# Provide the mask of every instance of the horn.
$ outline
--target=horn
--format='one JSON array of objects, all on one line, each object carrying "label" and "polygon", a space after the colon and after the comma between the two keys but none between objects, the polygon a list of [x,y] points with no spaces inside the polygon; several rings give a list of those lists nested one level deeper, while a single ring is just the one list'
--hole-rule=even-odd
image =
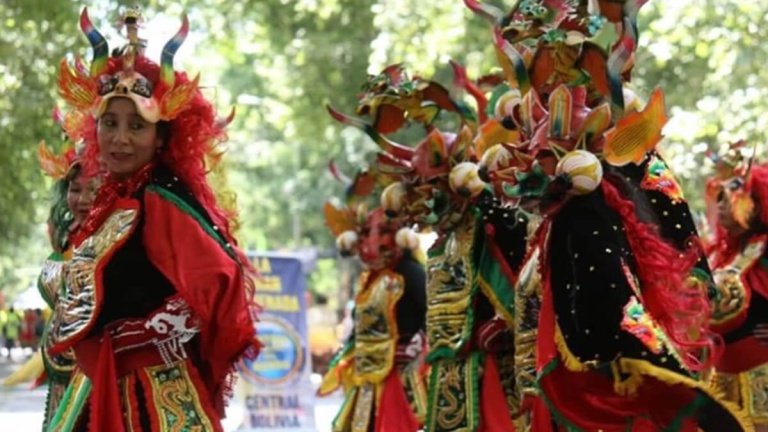
[{"label": "horn", "polygon": [[363,131],[384,151],[399,159],[410,160],[414,153],[413,149],[394,142],[388,139],[377,131],[374,127],[360,120],[346,115],[336,110],[329,105],[326,105],[326,109],[335,120],[343,124],[355,127]]},{"label": "horn", "polygon": [[479,2],[475,0],[464,0],[464,4],[477,15],[485,19],[493,25],[497,26],[504,20],[505,16],[503,11],[491,5]]},{"label": "horn", "polygon": [[175,75],[173,67],[173,60],[176,53],[185,40],[189,32],[189,22],[186,13],[183,17],[181,27],[178,31],[165,45],[162,51],[161,60],[160,82],[164,84],[169,89],[173,88],[175,81]]},{"label": "horn", "polygon": [[[494,36],[496,46],[501,50],[511,63],[513,65],[517,87],[524,96],[527,93],[531,86],[531,82],[525,62],[521,54],[503,37],[501,32],[499,29],[495,29]],[[509,83],[511,87],[513,83]]]},{"label": "horn", "polygon": [[488,101],[483,93],[467,76],[466,70],[461,64],[449,59],[449,63],[453,69],[454,73],[454,86],[464,89],[475,99],[477,106],[477,112],[480,124],[487,122],[487,112],[486,112]]},{"label": "horn", "polygon": [[637,41],[635,32],[628,18],[625,17],[624,22],[625,32],[622,38],[613,50],[606,62],[611,102],[618,116],[624,113],[624,107],[622,71],[625,65],[635,49]]},{"label": "horn", "polygon": [[403,80],[403,68],[402,63],[397,63],[388,66],[381,72],[388,76],[392,85],[396,85],[400,84]]},{"label": "horn", "polygon": [[235,117],[236,111],[235,107],[233,106],[230,111],[230,112],[227,117],[220,118],[215,121],[215,125],[216,129],[221,130],[225,129],[225,128],[231,124]]},{"label": "horn", "polygon": [[58,106],[54,106],[53,110],[52,111],[52,117],[55,123],[61,127],[63,128],[64,126],[64,117],[61,112]]},{"label": "horn", "polygon": [[649,0],[629,0],[624,4],[622,8],[625,19],[625,25],[628,25],[632,27],[634,33],[638,34],[637,18],[639,11]]},{"label": "horn", "polygon": [[754,161],[756,157],[757,145],[757,141],[755,140],[752,147],[752,153],[748,160],[747,167],[745,171],[744,178],[745,184],[748,184],[751,172],[752,169],[754,165]]},{"label": "horn", "polygon": [[98,32],[93,25],[88,15],[87,7],[83,9],[80,18],[80,27],[82,31],[88,39],[93,49],[93,56],[91,62],[90,75],[93,79],[99,76],[106,70],[109,51],[108,43],[102,34]]},{"label": "horn", "polygon": [[352,180],[339,170],[335,163],[335,162],[332,158],[329,162],[329,170],[334,177],[336,179],[342,183],[346,187],[352,186]]}]

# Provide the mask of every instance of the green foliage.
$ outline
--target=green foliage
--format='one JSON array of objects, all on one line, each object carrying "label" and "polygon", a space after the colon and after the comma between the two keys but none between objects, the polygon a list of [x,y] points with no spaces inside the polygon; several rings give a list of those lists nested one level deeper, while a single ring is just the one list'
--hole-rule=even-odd
[{"label": "green foliage", "polygon": [[[36,145],[43,138],[53,147],[61,143],[61,135],[51,118],[55,94],[55,74],[59,59],[74,47],[79,5],[75,2],[53,2],[38,0],[12,0],[0,2],[0,106],[0,163],[2,174],[0,178],[0,290],[17,291],[28,286],[47,250],[43,224],[49,200],[48,183],[44,182],[37,163]],[[31,233],[36,234],[31,244],[28,240]]]},{"label": "green foliage", "polygon": [[55,145],[61,141],[60,135],[51,118],[55,92],[55,73],[58,63],[51,60],[59,58],[71,50],[78,9],[77,4],[70,2],[54,2],[14,0],[0,3],[0,85],[0,131],[0,152],[4,165],[0,179],[0,253],[6,253],[13,249],[28,233],[34,218],[36,206],[45,201],[44,185],[36,160],[36,144],[42,139]]},{"label": "green foliage", "polygon": [[765,155],[763,148],[768,128],[768,71],[765,67],[768,51],[764,43],[768,32],[764,23],[768,17],[768,4],[764,2],[731,2],[720,0],[689,0],[682,2],[651,2],[642,10],[640,24],[640,49],[636,58],[635,86],[641,95],[647,95],[656,86],[664,90],[671,119],[665,131],[667,138],[662,147],[673,169],[680,178],[687,198],[694,208],[700,211],[703,207],[702,194],[706,177],[711,168],[703,154],[708,147],[717,150],[731,142],[742,138],[757,146],[759,154]]},{"label": "green foliage", "polygon": [[[235,105],[238,114],[230,129],[228,164],[231,188],[238,192],[242,224],[239,234],[245,246],[259,250],[291,249],[298,245],[330,249],[333,242],[324,225],[322,205],[329,196],[342,194],[342,188],[327,172],[327,162],[333,157],[348,174],[365,163],[374,146],[361,132],[335,124],[322,107],[327,103],[351,114],[366,73],[378,73],[385,65],[401,61],[415,74],[432,77],[449,87],[453,76],[447,60],[453,59],[467,66],[470,77],[489,72],[496,63],[488,24],[465,8],[462,1],[359,0],[174,0],[122,1],[99,0],[89,3],[94,24],[103,29],[116,17],[116,5],[141,5],[149,22],[160,14],[176,21],[183,10],[190,15],[192,34],[178,57],[183,68],[200,73],[222,112]],[[664,89],[672,120],[666,130],[667,139],[662,147],[694,207],[701,208],[701,192],[708,165],[702,162],[702,151],[741,137],[762,145],[768,126],[768,73],[765,69],[768,3],[720,0],[653,1],[643,8],[640,19],[640,47],[636,57],[634,87],[641,96],[647,96],[656,85]],[[88,44],[77,29],[77,14],[85,2],[54,2],[38,0],[6,0],[0,4],[0,146],[3,155],[0,191],[0,284],[19,286],[26,283],[12,268],[35,268],[47,253],[43,227],[48,193],[38,169],[34,151],[39,139],[58,144],[59,134],[49,118],[55,95],[56,62],[67,52],[84,53]],[[329,259],[310,282],[320,293],[351,286],[354,264],[334,267]],[[410,144],[419,139],[422,132],[415,128],[395,137]],[[513,1],[493,0],[496,5],[509,7]],[[167,37],[175,29],[161,29]],[[24,240],[31,231],[33,241]]]}]

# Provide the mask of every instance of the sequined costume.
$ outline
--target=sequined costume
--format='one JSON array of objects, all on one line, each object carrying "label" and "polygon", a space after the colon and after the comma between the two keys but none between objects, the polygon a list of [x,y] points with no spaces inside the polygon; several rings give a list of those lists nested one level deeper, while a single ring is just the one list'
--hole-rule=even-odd
[{"label": "sequined costume", "polygon": [[655,90],[644,107],[631,109],[625,104],[624,82],[631,71],[637,33],[636,14],[643,1],[521,1],[508,13],[472,0],[464,0],[470,8],[493,23],[496,47],[509,87],[518,90],[522,100],[506,106],[504,126],[511,136],[485,152],[490,156],[480,162],[481,168],[505,201],[540,215],[544,219],[531,241],[516,291],[540,291],[536,347],[536,397],[530,409],[532,431],[752,431],[752,426],[734,406],[727,404],[702,377],[712,364],[716,337],[709,330],[708,284],[711,280],[686,205],[677,204],[678,219],[664,218],[663,204],[683,203],[675,182],[655,150],[666,120],[662,91]]},{"label": "sequined costume", "polygon": [[426,413],[426,388],[423,369],[424,333],[424,319],[426,312],[426,275],[423,263],[414,258],[420,254],[418,236],[408,228],[389,220],[380,207],[370,210],[354,193],[368,195],[375,181],[369,173],[361,172],[349,187],[350,197],[341,208],[326,203],[326,221],[337,240],[337,246],[343,256],[359,256],[367,269],[360,277],[359,290],[355,298],[354,332],[333,362],[318,392],[321,397],[344,385],[344,401],[333,423],[334,432],[414,432],[422,427]]},{"label": "sequined costume", "polygon": [[153,160],[123,179],[108,173],[88,217],[72,239],[72,254],[63,271],[65,289],[57,304],[50,332],[52,355],[74,350],[78,373],[74,374],[49,431],[144,431],[189,430],[221,431],[225,400],[231,388],[235,363],[244,355],[256,355],[258,347],[253,320],[251,267],[230,234],[229,224],[206,181],[203,157],[209,156],[223,132],[210,104],[203,98],[195,81],[173,70],[173,55],[189,32],[186,16],[178,33],[166,44],[160,66],[143,56],[143,42],[137,37],[138,13],[130,8],[122,18],[130,43],[109,59],[107,42],[92,24],[85,9],[81,16],[81,28],[93,46],[93,58],[88,70],[79,59],[73,64],[62,61],[58,90],[72,109],[90,114],[81,130],[86,143],[84,163],[98,170],[100,138],[96,136],[96,123],[113,98],[131,99],[139,116],[148,123],[167,122],[171,129]]},{"label": "sequined costume", "polygon": [[[513,418],[521,409],[520,395],[515,384],[515,358],[514,337],[510,330],[515,320],[515,298],[512,289],[525,249],[527,218],[494,198],[491,190],[480,180],[475,163],[482,157],[481,145],[475,142],[476,125],[488,117],[486,96],[466,74],[461,66],[453,63],[456,86],[470,93],[478,105],[474,111],[438,84],[418,78],[411,80],[400,66],[389,66],[379,76],[370,77],[358,113],[369,115],[375,122],[371,125],[330,109],[337,120],[362,128],[383,150],[377,155],[377,170],[389,179],[381,197],[382,205],[390,216],[424,230],[432,230],[438,237],[428,253],[427,313],[428,363],[431,369],[429,381],[429,402],[425,429],[429,431],[506,431],[514,428]],[[405,115],[409,122],[424,124],[426,136],[413,148],[392,142],[379,133],[392,130],[379,126],[386,125],[391,105],[397,119]],[[458,113],[461,125],[456,133],[443,132],[432,123],[440,112]],[[420,103],[413,105],[414,89],[423,89]],[[427,107],[431,116],[422,115]]]},{"label": "sequined costume", "polygon": [[713,328],[722,334],[725,343],[724,352],[716,365],[715,383],[729,399],[739,404],[760,428],[768,427],[768,393],[765,382],[768,371],[768,348],[759,343],[754,335],[756,325],[763,323],[768,312],[768,262],[766,258],[768,237],[765,228],[765,204],[768,200],[768,166],[754,163],[753,158],[742,155],[746,143],[740,141],[729,146],[727,153],[723,155],[711,153],[716,169],[715,175],[708,181],[705,199],[708,208],[709,220],[714,232],[713,242],[709,246],[709,257],[717,287],[712,318]]},{"label": "sequined costume", "polygon": [[[41,142],[38,147],[38,156],[43,172],[54,180],[54,202],[50,210],[48,221],[49,237],[53,251],[43,264],[38,281],[38,288],[41,296],[49,307],[54,311],[59,297],[65,288],[63,281],[64,267],[71,256],[70,239],[72,231],[76,226],[75,209],[71,208],[67,198],[71,184],[84,175],[81,164],[82,152],[83,148],[75,132],[82,117],[78,112],[70,112],[65,116],[56,108],[53,117],[57,124],[61,126],[66,136],[66,145],[61,155],[51,151],[45,143]],[[52,340],[50,336],[52,316],[46,323],[39,351],[34,355],[39,357],[43,369],[33,385],[47,384],[48,388],[44,413],[43,430],[47,429],[63,397],[74,367],[74,352],[70,350],[56,356],[49,351]],[[77,184],[78,195],[87,194],[90,202],[98,184],[97,180],[90,180],[82,191]],[[34,358],[31,363],[37,362]]]}]

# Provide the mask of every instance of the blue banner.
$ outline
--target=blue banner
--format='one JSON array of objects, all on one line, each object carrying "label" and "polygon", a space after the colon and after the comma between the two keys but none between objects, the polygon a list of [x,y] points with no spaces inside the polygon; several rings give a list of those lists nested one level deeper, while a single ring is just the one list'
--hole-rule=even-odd
[{"label": "blue banner", "polygon": [[243,360],[238,366],[241,377],[235,396],[244,408],[244,420],[240,430],[253,431],[277,430],[314,431],[314,391],[310,380],[311,372],[311,358],[309,349],[306,313],[304,264],[300,257],[281,254],[254,254],[251,259],[260,276],[256,283],[256,301],[262,308],[257,325],[258,336],[264,346],[255,361]]}]

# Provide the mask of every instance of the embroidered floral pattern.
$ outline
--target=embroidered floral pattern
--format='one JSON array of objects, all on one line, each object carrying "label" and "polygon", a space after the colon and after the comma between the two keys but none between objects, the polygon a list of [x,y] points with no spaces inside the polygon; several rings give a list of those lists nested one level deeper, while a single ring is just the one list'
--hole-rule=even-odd
[{"label": "embroidered floral pattern", "polygon": [[165,432],[200,431],[214,431],[213,426],[207,414],[203,409],[199,394],[191,383],[193,382],[187,370],[185,362],[179,362],[172,367],[162,366],[147,368],[146,373],[149,378],[154,406],[160,420],[160,431]]},{"label": "embroidered floral pattern", "polygon": [[624,317],[621,323],[621,328],[636,337],[655,354],[660,354],[664,348],[664,340],[665,336],[661,330],[646,312],[642,304],[638,301],[637,297],[633,296],[624,308]]},{"label": "embroidered floral pattern", "polygon": [[641,187],[645,189],[659,191],[671,199],[673,203],[682,202],[684,198],[682,190],[669,169],[665,162],[654,155],[648,163],[645,175],[641,183]]}]

